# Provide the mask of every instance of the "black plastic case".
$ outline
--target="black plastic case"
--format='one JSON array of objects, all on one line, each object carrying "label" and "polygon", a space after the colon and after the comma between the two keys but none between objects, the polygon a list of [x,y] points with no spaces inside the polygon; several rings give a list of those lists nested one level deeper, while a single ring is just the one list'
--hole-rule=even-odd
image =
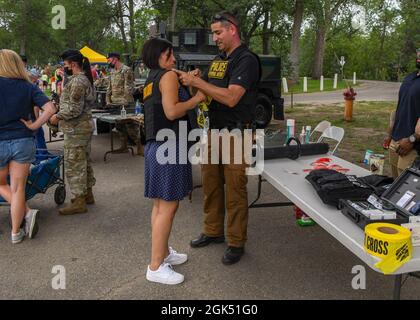
[{"label": "black plastic case", "polygon": [[[393,184],[387,189],[381,197],[381,199],[394,207],[397,214],[397,219],[387,220],[372,220],[365,216],[358,210],[352,207],[350,200],[341,199],[339,205],[342,213],[364,230],[365,226],[371,223],[382,222],[390,223],[399,225],[409,222],[409,217],[414,215],[405,209],[397,206],[398,202],[408,190],[413,192],[416,196],[410,201],[420,202],[420,170],[409,168],[404,171],[401,176],[397,178]],[[359,201],[363,203],[367,201]]]}]

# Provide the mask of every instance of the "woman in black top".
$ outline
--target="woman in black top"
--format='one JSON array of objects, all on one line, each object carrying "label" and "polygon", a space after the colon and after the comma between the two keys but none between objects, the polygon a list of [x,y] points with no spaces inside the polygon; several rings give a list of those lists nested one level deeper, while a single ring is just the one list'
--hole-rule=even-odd
[{"label": "woman in black top", "polygon": [[[145,124],[146,130],[145,165],[145,196],[154,200],[152,215],[152,258],[146,276],[149,281],[173,285],[183,282],[184,276],[172,270],[172,265],[178,265],[187,261],[187,255],[178,253],[168,246],[168,242],[174,217],[179,205],[179,201],[188,195],[192,189],[192,171],[191,166],[186,157],[188,150],[179,150],[182,145],[186,145],[187,137],[178,137],[178,130],[180,126],[194,127],[194,116],[189,116],[198,103],[204,100],[204,95],[200,93],[191,98],[186,89],[179,84],[177,74],[171,70],[175,67],[175,61],[172,44],[164,39],[151,39],[144,44],[142,62],[151,70],[144,87]],[[171,135],[165,143],[159,139],[159,134],[163,130],[169,131]],[[185,163],[180,162],[180,155],[184,155]],[[168,153],[162,151],[168,146]]]}]

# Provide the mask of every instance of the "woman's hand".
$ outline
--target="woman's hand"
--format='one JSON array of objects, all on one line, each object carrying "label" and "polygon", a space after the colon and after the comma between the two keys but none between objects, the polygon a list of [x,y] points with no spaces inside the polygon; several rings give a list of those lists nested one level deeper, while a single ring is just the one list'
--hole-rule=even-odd
[{"label": "woman's hand", "polygon": [[57,126],[59,122],[59,119],[58,119],[56,114],[54,114],[50,119],[49,121],[52,125]]},{"label": "woman's hand", "polygon": [[38,129],[35,123],[34,123],[30,120],[20,119],[21,122],[24,123],[27,128],[33,131],[36,131]]},{"label": "woman's hand", "polygon": [[207,97],[206,96],[202,91],[197,91],[197,94],[196,92],[195,98],[196,98],[198,102],[196,103],[200,103],[206,100]]},{"label": "woman's hand", "polygon": [[[56,108],[52,102],[47,102],[42,108],[44,111],[35,122],[30,121],[23,119],[19,120],[23,123],[24,123],[27,128],[33,131],[36,131],[52,117],[57,112]],[[57,120],[56,124],[57,122],[58,124],[58,118]]]}]

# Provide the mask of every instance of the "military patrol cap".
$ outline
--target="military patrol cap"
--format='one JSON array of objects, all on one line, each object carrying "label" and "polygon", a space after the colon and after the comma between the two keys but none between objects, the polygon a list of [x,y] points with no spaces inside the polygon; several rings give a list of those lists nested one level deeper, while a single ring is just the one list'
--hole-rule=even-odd
[{"label": "military patrol cap", "polygon": [[107,58],[109,59],[115,57],[119,59],[121,58],[121,55],[120,54],[116,52],[111,52],[113,53],[108,53],[108,54]]}]

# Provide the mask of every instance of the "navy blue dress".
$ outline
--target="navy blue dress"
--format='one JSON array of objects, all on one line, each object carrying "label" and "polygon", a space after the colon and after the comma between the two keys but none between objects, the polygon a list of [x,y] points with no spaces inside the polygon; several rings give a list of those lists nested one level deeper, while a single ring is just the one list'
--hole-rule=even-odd
[{"label": "navy blue dress", "polygon": [[[145,147],[145,197],[153,199],[162,199],[166,201],[180,201],[189,195],[193,188],[192,173],[192,168],[191,163],[187,160],[185,164],[179,163],[180,146],[177,141],[168,141],[166,142],[148,141]],[[187,101],[190,97],[189,93],[184,87],[180,86],[179,93],[179,98],[182,102]],[[164,144],[170,145],[170,149],[177,150],[173,154],[159,150]],[[163,159],[167,159],[168,163],[162,165]],[[181,150],[181,153],[188,152],[188,147],[187,150]]]}]

